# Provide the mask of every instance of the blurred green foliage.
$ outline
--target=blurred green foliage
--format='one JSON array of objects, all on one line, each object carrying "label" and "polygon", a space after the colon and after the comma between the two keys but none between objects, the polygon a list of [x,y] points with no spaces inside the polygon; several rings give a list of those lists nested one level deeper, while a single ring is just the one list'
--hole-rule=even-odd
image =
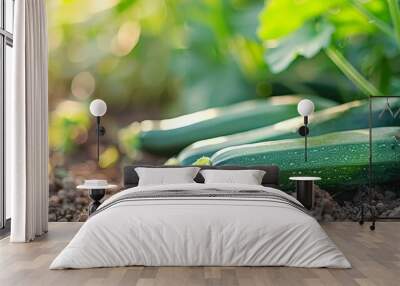
[{"label": "blurred green foliage", "polygon": [[[284,94],[317,94],[343,103],[363,97],[363,93],[396,94],[400,89],[399,72],[400,23],[397,0],[332,0],[328,1],[306,0],[115,0],[48,0],[49,47],[50,145],[55,152],[95,154],[88,144],[94,144],[93,119],[88,112],[88,103],[95,98],[102,98],[108,103],[106,145],[101,166],[108,167],[117,164],[122,157],[136,158],[139,154],[131,147],[137,145],[136,137],[129,134],[115,135],[118,129],[136,120],[164,118],[259,97]],[[133,124],[131,130],[134,134],[138,126]],[[300,60],[303,55],[309,59]]]},{"label": "blurred green foliage", "polygon": [[87,111],[88,106],[70,100],[66,100],[57,105],[57,107],[51,114],[49,128],[49,145],[52,150],[67,153],[74,151],[75,146],[85,143],[88,137],[88,129],[90,125],[89,117]]},{"label": "blurred green foliage", "polygon": [[[400,23],[399,4],[397,0],[365,0],[342,0],[320,1],[306,0],[302,1],[290,0],[269,0],[266,4],[260,17],[259,35],[264,41],[266,48],[265,59],[273,72],[280,72],[286,69],[299,56],[311,58],[317,55],[321,50],[325,50],[326,55],[361,92],[368,96],[378,96],[384,94],[399,94],[399,89]],[[283,23],[282,18],[291,19]]]},{"label": "blurred green foliage", "polygon": [[[263,56],[262,42],[257,38],[258,14],[263,7],[264,1],[244,0],[231,1],[219,0],[215,1],[167,0],[53,0],[48,2],[49,42],[49,87],[51,119],[50,130],[50,138],[52,150],[69,153],[75,151],[78,144],[90,144],[87,140],[77,141],[69,139],[83,128],[89,133],[89,140],[93,135],[88,130],[93,119],[88,113],[87,107],[89,102],[95,98],[103,98],[108,104],[107,122],[111,121],[119,127],[133,120],[158,118],[196,111],[212,106],[220,106],[260,96],[269,96],[272,90],[266,81],[268,72]],[[86,121],[70,123],[68,111],[65,118],[57,110],[66,100],[76,102],[75,107],[81,112],[86,113]],[[121,148],[133,159],[136,155],[131,149]]]},{"label": "blurred green foliage", "polygon": [[104,98],[113,108],[114,112],[126,112],[132,105],[155,106],[163,106],[165,111],[174,114],[199,110],[210,106],[223,105],[270,93],[268,89],[264,89],[258,84],[266,78],[267,70],[263,57],[263,49],[256,33],[258,22],[257,16],[263,5],[263,1],[237,1],[137,0],[105,0],[99,1],[53,0],[48,2],[50,50],[50,84],[51,100],[62,99],[68,96],[73,96],[78,100],[86,100],[94,96]]}]

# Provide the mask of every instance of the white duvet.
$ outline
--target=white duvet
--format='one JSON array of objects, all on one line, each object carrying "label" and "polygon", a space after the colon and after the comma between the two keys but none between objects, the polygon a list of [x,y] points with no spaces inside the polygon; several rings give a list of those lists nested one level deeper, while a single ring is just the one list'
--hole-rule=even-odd
[{"label": "white duvet", "polygon": [[342,253],[330,239],[315,219],[291,205],[259,199],[233,198],[156,198],[144,200],[125,201],[109,205],[117,199],[133,192],[176,190],[194,190],[203,191],[210,189],[221,191],[259,190],[283,196],[295,202],[295,199],[279,190],[260,186],[231,184],[187,184],[137,187],[125,190],[111,197],[100,206],[103,210],[91,217],[81,228],[72,240],[51,264],[50,269],[108,267],[134,265],[157,266],[279,266],[350,268],[350,264]]}]

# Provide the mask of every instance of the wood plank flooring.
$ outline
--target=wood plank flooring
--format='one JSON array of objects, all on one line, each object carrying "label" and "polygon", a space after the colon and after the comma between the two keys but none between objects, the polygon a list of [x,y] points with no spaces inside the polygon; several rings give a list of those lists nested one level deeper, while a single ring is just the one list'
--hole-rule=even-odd
[{"label": "wood plank flooring", "polygon": [[214,286],[218,285],[235,286],[294,285],[340,285],[383,286],[400,285],[400,222],[383,222],[377,223],[377,231],[371,232],[368,228],[369,224],[360,227],[357,223],[345,222],[323,224],[324,229],[352,263],[353,268],[348,270],[338,269],[314,269],[279,267],[132,267],[77,270],[48,270],[48,266],[54,258],[74,235],[80,227],[82,223],[50,223],[49,233],[35,242],[27,244],[10,244],[7,237],[0,241],[0,286],[35,285],[69,286],[82,285],[86,286],[93,285],[178,286],[184,285],[203,286]]}]

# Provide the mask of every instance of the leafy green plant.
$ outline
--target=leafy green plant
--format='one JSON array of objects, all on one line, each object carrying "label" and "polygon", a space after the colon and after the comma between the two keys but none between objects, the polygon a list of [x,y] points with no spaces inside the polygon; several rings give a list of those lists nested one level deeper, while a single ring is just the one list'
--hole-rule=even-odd
[{"label": "leafy green plant", "polygon": [[[302,1],[288,0],[271,0],[266,2],[265,7],[260,15],[260,26],[258,32],[259,37],[264,41],[266,46],[265,59],[272,73],[282,72],[300,56],[307,58],[315,57],[322,51],[365,96],[378,96],[383,94],[382,89],[391,93],[398,91],[396,79],[390,80],[384,79],[378,75],[386,72],[381,69],[366,69],[361,62],[369,62],[374,55],[373,50],[379,48],[382,56],[378,61],[397,60],[399,53],[399,49],[393,52],[392,46],[397,43],[400,49],[400,17],[398,1],[393,0],[381,1],[340,0],[322,1],[306,0]],[[363,54],[364,58],[360,60],[354,53],[359,46],[363,50],[369,48],[369,54]],[[398,72],[395,66],[385,66],[388,77]],[[353,63],[346,58],[346,53],[357,60],[352,59]],[[389,23],[390,15],[393,23],[393,29]],[[369,74],[369,80],[364,74]]]},{"label": "leafy green plant", "polygon": [[331,37],[334,30],[333,25],[325,21],[317,24],[310,22],[305,23],[302,27],[295,32],[283,38],[277,42],[275,47],[270,48],[266,54],[265,58],[272,72],[277,73],[285,70],[296,57],[301,56],[308,58],[314,57],[320,50],[329,46]]},{"label": "leafy green plant", "polygon": [[[103,98],[108,104],[107,121],[110,125],[126,125],[135,120],[164,118],[212,107],[225,105],[271,94],[271,89],[265,82],[265,78],[268,73],[263,57],[263,49],[260,41],[256,34],[258,23],[257,15],[263,6],[263,0],[217,1],[157,0],[123,0],[89,1],[69,0],[67,1],[47,1],[49,22],[49,92],[50,96],[49,109],[54,114],[51,118],[52,150],[78,153],[84,150],[80,140],[84,132],[73,131],[80,134],[77,139],[65,139],[78,123],[67,118],[61,119],[56,110],[59,104],[67,100],[86,104],[94,98]],[[118,142],[112,142],[132,160],[138,157],[137,152],[131,148],[137,145],[135,137],[121,131]],[[135,133],[133,124],[129,129]],[[131,150],[124,148],[129,144]]]}]

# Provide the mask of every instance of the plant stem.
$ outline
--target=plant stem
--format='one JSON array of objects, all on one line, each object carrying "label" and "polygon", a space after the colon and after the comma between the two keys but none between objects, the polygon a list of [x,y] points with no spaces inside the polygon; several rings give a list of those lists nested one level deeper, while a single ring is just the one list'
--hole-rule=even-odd
[{"label": "plant stem", "polygon": [[353,6],[356,10],[367,18],[372,23],[379,29],[384,33],[390,37],[394,38],[397,40],[391,27],[383,21],[377,17],[366,8],[363,5],[360,1],[361,0],[353,0],[352,3]]},{"label": "plant stem", "polygon": [[330,46],[325,49],[326,54],[354,85],[356,85],[365,95],[370,96],[382,96],[382,93],[372,84],[368,80],[364,78],[362,74],[357,71],[351,63],[347,61],[347,60],[335,47]]},{"label": "plant stem", "polygon": [[400,49],[400,11],[399,6],[397,0],[387,0],[389,9],[393,24],[395,33],[396,40],[399,47]]}]

